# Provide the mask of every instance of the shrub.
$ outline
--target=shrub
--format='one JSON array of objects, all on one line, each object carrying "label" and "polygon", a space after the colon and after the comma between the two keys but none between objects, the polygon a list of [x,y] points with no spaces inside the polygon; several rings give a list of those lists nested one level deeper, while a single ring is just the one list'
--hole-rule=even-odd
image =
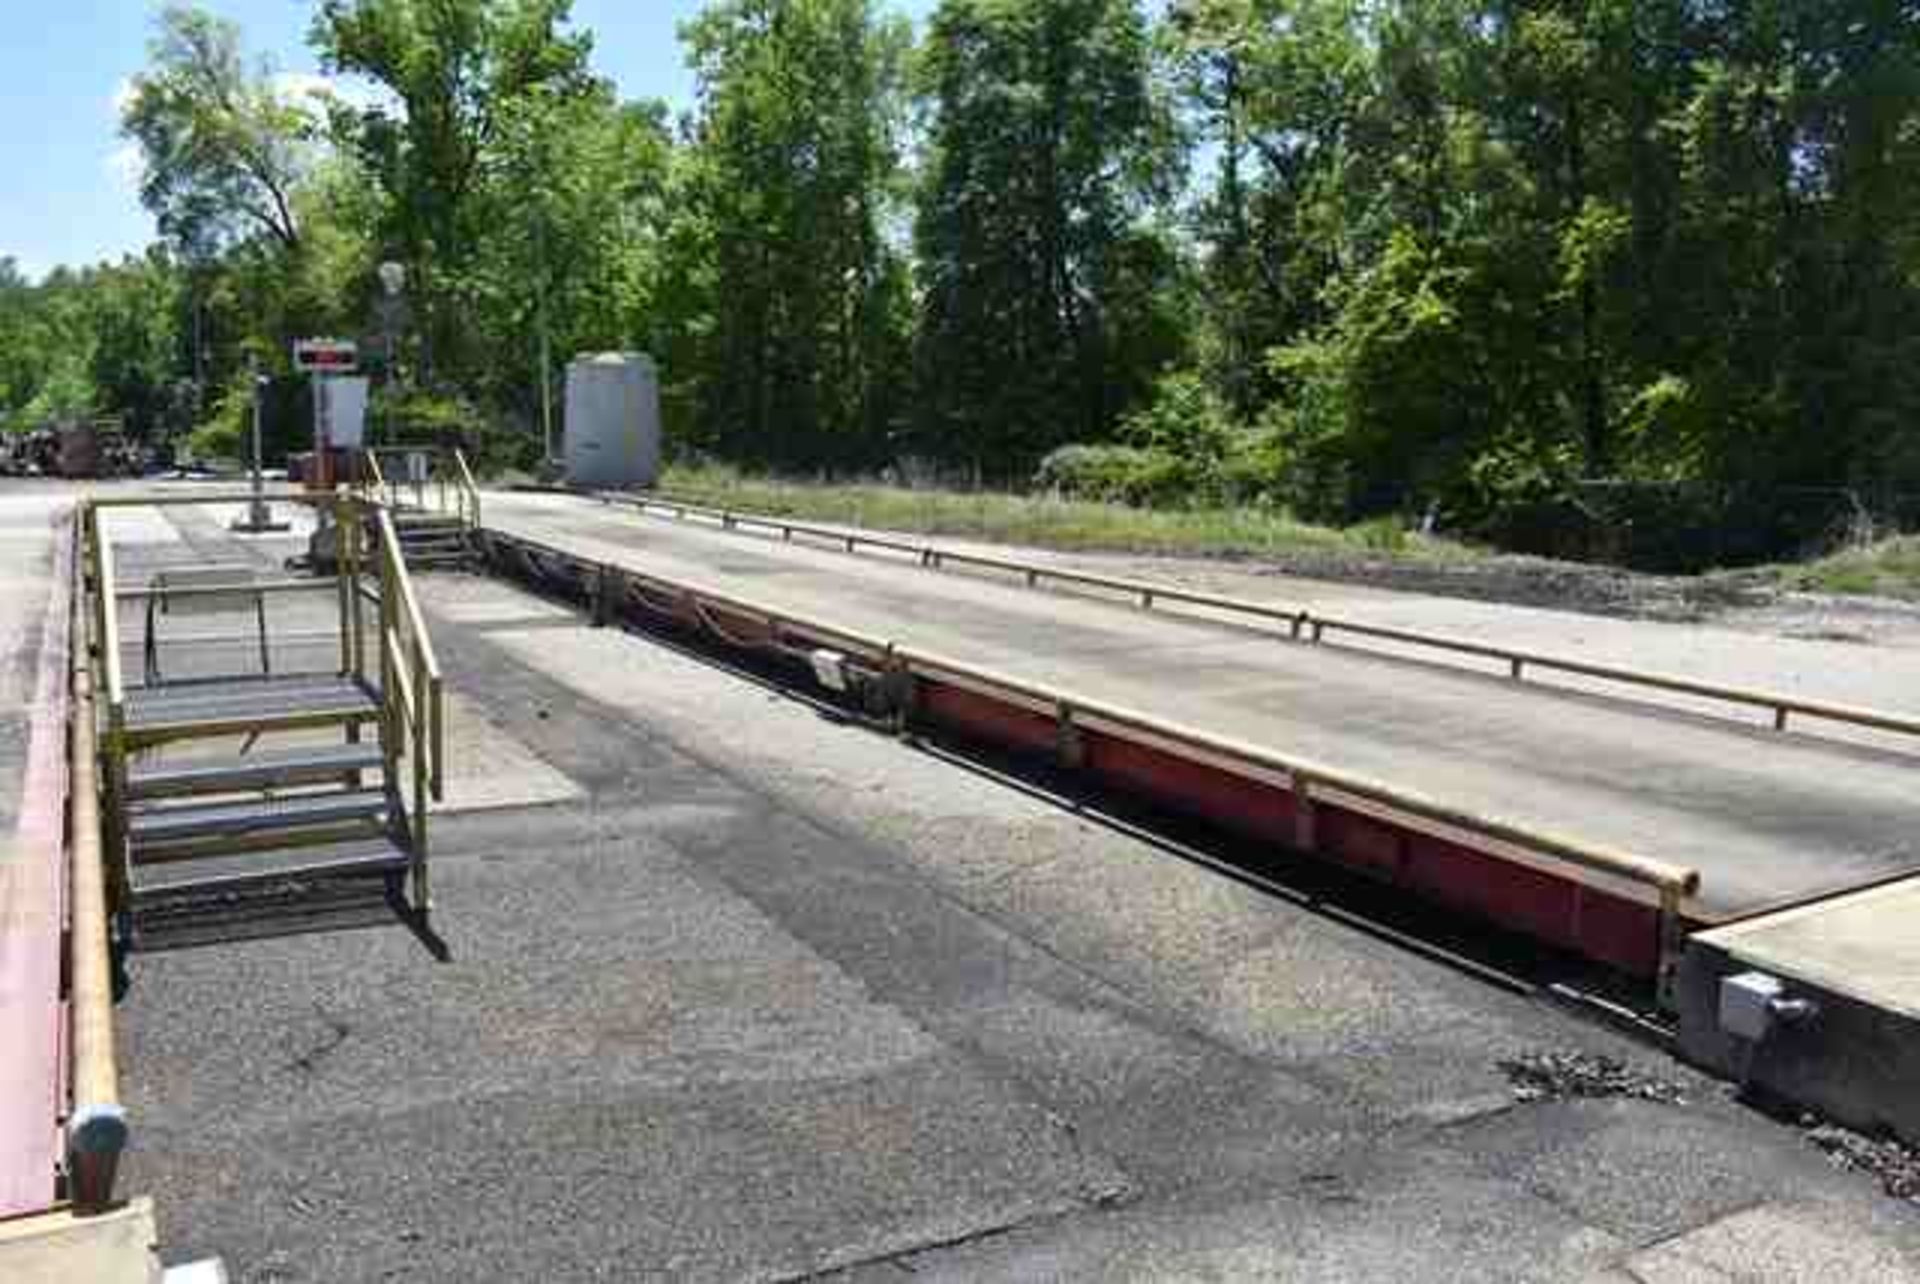
[{"label": "shrub", "polygon": [[1036,487],[1062,497],[1145,506],[1176,501],[1183,496],[1184,482],[1180,460],[1164,450],[1123,445],[1075,445],[1062,446],[1043,458],[1035,478]]}]

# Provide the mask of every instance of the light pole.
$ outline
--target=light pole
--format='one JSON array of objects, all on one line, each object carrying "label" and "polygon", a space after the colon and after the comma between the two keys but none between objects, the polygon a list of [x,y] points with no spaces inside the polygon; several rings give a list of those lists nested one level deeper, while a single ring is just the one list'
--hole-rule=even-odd
[{"label": "light pole", "polygon": [[258,533],[287,530],[288,523],[274,522],[270,508],[264,496],[262,426],[262,391],[270,381],[258,373],[257,358],[250,355],[248,363],[248,383],[250,395],[251,445],[252,466],[251,473],[251,500],[246,517],[234,519],[231,528],[239,532]]},{"label": "light pole", "polygon": [[407,277],[405,265],[397,261],[389,260],[381,263],[375,270],[384,292],[380,305],[380,316],[384,346],[384,372],[386,399],[386,431],[390,439],[393,421],[392,401],[396,371],[397,334],[404,305],[402,299]]}]

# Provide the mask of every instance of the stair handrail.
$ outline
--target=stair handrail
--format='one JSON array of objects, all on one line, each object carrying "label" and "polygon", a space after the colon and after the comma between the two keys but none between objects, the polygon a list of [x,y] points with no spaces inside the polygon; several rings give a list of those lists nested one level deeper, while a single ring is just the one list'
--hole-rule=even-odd
[{"label": "stair handrail", "polygon": [[371,448],[361,451],[368,475],[365,479],[365,488],[370,498],[383,503],[391,501],[390,488],[378,459],[377,452]]},{"label": "stair handrail", "polygon": [[458,484],[462,499],[460,516],[469,531],[478,530],[481,524],[480,497],[479,489],[463,451],[457,447],[452,452],[457,471]]},{"label": "stair handrail", "polygon": [[430,800],[443,798],[444,699],[441,669],[412,587],[390,510],[383,505],[372,508],[377,531],[375,556],[379,588],[379,654],[384,749],[388,780],[397,786],[397,761],[402,736],[406,739],[412,779],[412,799],[406,810],[410,829],[414,908],[425,913],[431,904],[427,873],[427,814]]}]

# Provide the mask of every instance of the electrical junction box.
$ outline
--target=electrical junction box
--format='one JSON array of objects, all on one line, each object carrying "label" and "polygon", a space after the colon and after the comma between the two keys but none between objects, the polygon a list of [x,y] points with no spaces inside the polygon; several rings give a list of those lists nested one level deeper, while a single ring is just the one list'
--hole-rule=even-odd
[{"label": "electrical junction box", "polygon": [[844,694],[849,688],[845,655],[837,651],[826,649],[816,649],[810,653],[811,666],[817,681],[828,690]]},{"label": "electrical junction box", "polygon": [[1762,972],[1751,971],[1723,978],[1720,985],[1718,1024],[1724,1035],[1757,1043],[1768,1034],[1777,1019],[1775,1005],[1784,995],[1784,985],[1779,978]]}]

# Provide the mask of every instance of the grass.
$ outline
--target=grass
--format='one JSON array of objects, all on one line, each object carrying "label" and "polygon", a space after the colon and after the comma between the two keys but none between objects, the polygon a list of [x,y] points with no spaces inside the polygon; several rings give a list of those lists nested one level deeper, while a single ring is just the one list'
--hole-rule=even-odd
[{"label": "grass", "polygon": [[1800,590],[1833,594],[1871,595],[1920,601],[1920,536],[1898,536],[1860,547],[1849,548],[1806,563],[1776,568],[1774,574],[1784,587]]},{"label": "grass", "polygon": [[1397,521],[1377,520],[1344,530],[1304,523],[1281,511],[1255,507],[1156,509],[1034,495],[913,488],[875,483],[822,483],[754,477],[717,465],[670,466],[660,480],[660,490],[693,502],[803,520],[1071,551],[1109,551],[1195,555],[1345,554],[1432,562],[1465,560],[1478,555],[1464,546],[1411,532]]}]

